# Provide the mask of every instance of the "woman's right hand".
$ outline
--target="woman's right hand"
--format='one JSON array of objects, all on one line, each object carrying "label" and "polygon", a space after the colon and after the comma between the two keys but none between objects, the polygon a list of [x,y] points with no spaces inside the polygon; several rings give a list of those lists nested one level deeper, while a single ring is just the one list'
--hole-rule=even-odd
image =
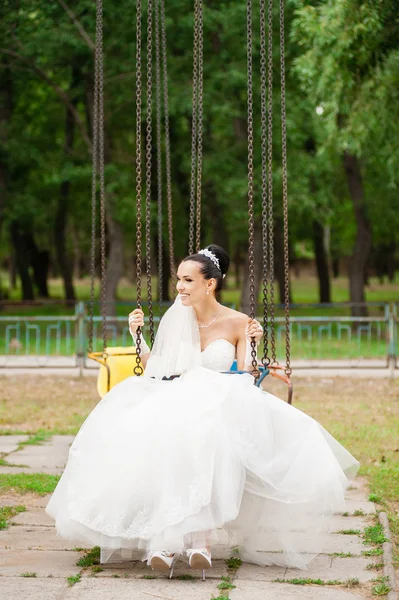
[{"label": "woman's right hand", "polygon": [[131,334],[136,334],[138,328],[144,326],[144,314],[142,310],[140,309],[136,309],[129,313],[129,327]]}]

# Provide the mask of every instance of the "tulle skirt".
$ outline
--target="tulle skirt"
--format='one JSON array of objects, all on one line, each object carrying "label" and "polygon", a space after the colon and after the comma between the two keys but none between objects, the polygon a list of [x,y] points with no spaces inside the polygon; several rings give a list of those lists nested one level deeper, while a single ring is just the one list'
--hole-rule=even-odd
[{"label": "tulle skirt", "polygon": [[68,464],[46,509],[55,520],[58,534],[76,543],[102,546],[104,555],[116,549],[142,549],[144,558],[149,551],[160,550],[181,553],[187,548],[219,543],[238,546],[241,558],[259,564],[274,564],[304,568],[321,549],[323,533],[327,532],[332,514],[345,510],[344,494],[350,477],[355,475],[359,463],[321,425],[305,414],[274,396],[255,387],[251,375],[225,375],[197,366],[178,379],[170,381],[131,377],[114,387],[88,416],[70,448]]}]

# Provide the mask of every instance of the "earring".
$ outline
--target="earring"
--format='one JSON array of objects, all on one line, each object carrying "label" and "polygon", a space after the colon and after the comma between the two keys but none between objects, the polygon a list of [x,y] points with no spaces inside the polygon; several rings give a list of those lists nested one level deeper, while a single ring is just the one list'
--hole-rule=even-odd
[{"label": "earring", "polygon": [[209,295],[209,290],[207,290],[206,294]]}]

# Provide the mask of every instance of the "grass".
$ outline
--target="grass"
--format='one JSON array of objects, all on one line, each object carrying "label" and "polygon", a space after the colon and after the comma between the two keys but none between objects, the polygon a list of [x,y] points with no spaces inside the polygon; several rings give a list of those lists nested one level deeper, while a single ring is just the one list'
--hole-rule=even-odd
[{"label": "grass", "polygon": [[381,547],[377,547],[379,548],[375,548],[364,551],[362,551],[362,555],[365,556],[379,556],[383,554],[383,551]]},{"label": "grass", "polygon": [[191,581],[191,582],[199,580],[198,579],[198,577],[196,577],[190,574],[183,574],[176,577],[176,579],[183,581]]},{"label": "grass", "polygon": [[222,576],[221,581],[221,583],[217,586],[220,591],[230,590],[235,588],[236,586],[231,583],[230,577]]},{"label": "grass", "polygon": [[359,530],[352,529],[348,529],[346,530],[341,530],[334,532],[335,534],[350,535],[360,535],[361,531]]},{"label": "grass", "polygon": [[87,567],[91,567],[95,565],[99,565],[100,559],[100,553],[101,551],[99,546],[97,546],[87,551],[83,557],[79,558],[76,564],[77,566],[86,568]]},{"label": "grass", "polygon": [[386,596],[390,591],[389,582],[389,578],[385,576],[381,576],[372,580],[374,584],[372,588],[372,592],[373,596],[381,597],[382,596]]},{"label": "grass", "polygon": [[29,468],[28,465],[23,464],[19,464],[11,463],[4,459],[0,459],[0,466],[3,467],[12,467],[25,468]]},{"label": "grass", "polygon": [[37,573],[35,572],[25,572],[20,575],[21,577],[30,578],[35,578],[37,577]]},{"label": "grass", "polygon": [[32,435],[28,438],[29,439],[19,443],[18,448],[19,449],[21,449],[28,445],[39,445],[51,438],[52,434],[51,432],[43,430],[39,430]]},{"label": "grass", "polygon": [[379,522],[377,524],[370,526],[366,527],[363,533],[363,543],[367,545],[382,545],[386,541],[390,541],[385,538],[382,526]]},{"label": "grass", "polygon": [[73,587],[72,586],[81,581],[81,574],[78,574],[74,576],[67,577],[67,581],[69,585],[69,586]]},{"label": "grass", "polygon": [[308,578],[303,578],[281,579],[279,578],[272,581],[279,583],[288,583],[294,585],[307,585],[330,586],[337,586],[354,587],[359,585],[359,580],[355,578],[352,578],[345,581],[335,580],[327,580]]},{"label": "grass", "polygon": [[[319,379],[299,379],[295,382],[294,405],[316,419],[360,461],[360,474],[366,478],[370,486],[370,500],[379,503],[380,508],[387,512],[391,527],[395,564],[399,567],[399,519],[397,515],[399,506],[399,381],[386,379],[381,380],[371,379],[332,378],[327,376]],[[367,534],[370,543],[371,532]]]},{"label": "grass", "polygon": [[53,492],[60,478],[59,476],[40,473],[19,473],[17,474],[0,474],[0,495],[11,491],[20,494],[25,494],[31,492],[40,495],[45,495]]},{"label": "grass", "polygon": [[13,517],[22,512],[26,512],[26,507],[23,505],[19,505],[15,506],[4,506],[0,508],[0,530],[4,530],[8,528],[8,523]]},{"label": "grass", "polygon": [[351,552],[343,553],[345,552],[336,552],[338,553],[333,553],[328,556],[330,556],[344,558],[350,558],[354,556]]},{"label": "grass", "polygon": [[233,556],[226,560],[226,564],[228,568],[235,571],[236,570],[242,565],[242,561],[239,557]]}]

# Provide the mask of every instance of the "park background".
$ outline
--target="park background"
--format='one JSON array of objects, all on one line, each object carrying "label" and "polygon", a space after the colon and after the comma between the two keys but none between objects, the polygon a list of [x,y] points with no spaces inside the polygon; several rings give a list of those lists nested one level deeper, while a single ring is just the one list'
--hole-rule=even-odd
[{"label": "park background", "polygon": [[[292,327],[292,354],[294,359],[356,361],[345,366],[370,370],[370,377],[337,379],[333,371],[322,379],[297,379],[294,403],[324,424],[360,461],[375,501],[387,510],[394,535],[398,540],[399,460],[399,397],[397,380],[372,378],[372,361],[377,360],[396,369],[399,289],[398,283],[399,73],[399,6],[397,0],[352,0],[320,1],[290,0],[286,2],[286,59],[289,211],[292,316],[303,320]],[[8,358],[33,358],[29,366],[44,366],[36,356],[65,357],[86,350],[86,340],[65,335],[68,326],[61,316],[85,320],[90,290],[91,160],[90,152],[93,111],[95,4],[92,0],[3,0],[0,11],[0,355],[6,356],[3,366],[16,366]],[[246,5],[242,0],[206,0],[204,7],[204,77],[203,244],[218,243],[231,253],[232,263],[222,301],[246,309],[247,253]],[[135,303],[135,1],[104,2],[105,151],[107,288],[106,299],[110,315],[117,315],[115,341],[125,344],[120,325]],[[98,400],[93,379],[36,375],[33,368],[30,375],[1,375],[0,428],[2,434],[29,434],[30,443],[37,444],[56,434],[74,434]],[[168,0],[166,8],[175,256],[180,259],[187,253],[191,158],[192,3],[185,0]],[[274,115],[273,178],[275,213],[276,302],[283,302],[283,239],[278,12],[276,4],[274,40]],[[43,474],[7,474],[7,460],[1,458],[0,492],[15,503],[27,493],[38,494],[53,490],[57,478]],[[261,301],[260,160],[260,82],[258,71],[254,79],[256,151],[256,281]],[[254,64],[259,66],[258,3],[254,2]],[[157,259],[156,187],[153,191],[152,250]],[[169,269],[166,223],[164,229],[164,270]],[[283,354],[284,331],[277,331],[278,352]],[[164,301],[172,295],[165,276]],[[152,279],[157,298],[156,263]],[[99,236],[96,253],[98,269],[100,264]],[[1,513],[5,523],[12,511]],[[97,270],[96,295],[100,290]]]}]

